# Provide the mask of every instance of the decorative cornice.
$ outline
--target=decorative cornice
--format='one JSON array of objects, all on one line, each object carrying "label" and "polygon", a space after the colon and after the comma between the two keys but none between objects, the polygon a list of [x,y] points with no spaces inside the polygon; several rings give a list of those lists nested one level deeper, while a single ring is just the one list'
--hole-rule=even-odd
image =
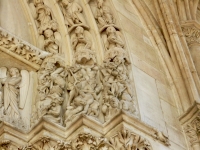
[{"label": "decorative cornice", "polygon": [[[27,131],[23,131],[20,129],[16,130],[13,126],[8,123],[4,123],[2,122],[0,128],[1,126],[0,133],[0,134],[2,138],[4,134],[9,135],[9,137],[16,137],[25,144],[28,143],[33,140],[35,142],[34,137],[49,135],[56,137],[61,140],[68,139],[74,132],[83,127],[86,127],[92,130],[100,135],[105,136],[109,133],[116,127],[121,124],[122,125],[131,125],[134,129],[142,132],[145,134],[150,136],[159,141],[167,146],[169,146],[169,139],[161,132],[144,123],[138,119],[128,115],[128,114],[122,111],[122,112],[109,121],[102,124],[94,119],[88,116],[84,115],[81,116],[72,122],[70,123],[68,127],[64,127],[53,123],[49,121],[45,118],[41,118],[41,119],[38,124],[33,127],[29,130]],[[12,138],[10,139],[5,139],[8,140],[12,140],[16,138]],[[18,141],[13,141],[14,143]],[[4,139],[0,139],[1,140],[6,140]]]},{"label": "decorative cornice", "polygon": [[52,54],[41,50],[30,44],[10,33],[4,29],[0,27],[0,51],[1,51],[28,65],[37,70],[39,70],[41,64],[46,57],[51,55]]},{"label": "decorative cornice", "polygon": [[152,150],[152,148],[149,142],[145,139],[139,135],[132,132],[124,128],[123,128],[117,132],[112,136],[107,138],[108,137],[98,137],[93,135],[89,133],[81,133],[76,136],[76,137],[69,141],[65,141],[60,140],[56,142],[55,141],[55,140],[47,136],[42,137],[38,139],[35,143],[20,147],[20,148],[17,149],[24,150],[28,150],[26,149],[33,150],[47,149],[56,150],[80,150],[85,149],[102,150],[109,149],[113,150],[120,149],[139,149]]}]

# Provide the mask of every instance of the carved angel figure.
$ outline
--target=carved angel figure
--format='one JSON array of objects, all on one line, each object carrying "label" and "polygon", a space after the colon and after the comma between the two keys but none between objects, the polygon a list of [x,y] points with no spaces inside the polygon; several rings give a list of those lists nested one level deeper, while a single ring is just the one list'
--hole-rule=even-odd
[{"label": "carved angel figure", "polygon": [[67,26],[70,27],[71,27],[78,24],[79,25],[81,24],[86,25],[86,22],[83,16],[82,11],[83,11],[81,6],[77,3],[73,1],[75,0],[61,0],[61,4],[60,2],[61,7],[66,23]]},{"label": "carved angel figure", "polygon": [[1,84],[3,91],[3,98],[2,96],[3,101],[4,111],[4,115],[8,116],[11,118],[18,119],[20,118],[20,114],[19,109],[23,109],[24,108],[28,92],[29,82],[29,75],[28,71],[24,70],[21,70],[21,72],[16,68],[10,68],[7,76],[7,68],[3,67],[1,68],[0,68],[1,80]]}]

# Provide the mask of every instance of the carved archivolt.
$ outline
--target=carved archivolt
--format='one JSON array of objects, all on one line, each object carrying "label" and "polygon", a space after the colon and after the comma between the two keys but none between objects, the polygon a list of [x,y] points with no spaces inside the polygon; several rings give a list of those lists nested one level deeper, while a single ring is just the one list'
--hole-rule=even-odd
[{"label": "carved archivolt", "polygon": [[38,29],[39,36],[38,39],[38,47],[41,49],[54,54],[59,53],[61,50],[61,33],[60,35],[58,24],[55,18],[51,9],[45,4],[44,4],[43,0],[32,0],[34,1],[29,4],[32,15],[35,20],[36,25]]}]

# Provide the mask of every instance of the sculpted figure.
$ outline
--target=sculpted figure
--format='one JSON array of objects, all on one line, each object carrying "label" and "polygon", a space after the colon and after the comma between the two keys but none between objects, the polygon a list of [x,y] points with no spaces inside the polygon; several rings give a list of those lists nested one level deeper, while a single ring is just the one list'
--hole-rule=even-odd
[{"label": "sculpted figure", "polygon": [[62,124],[62,118],[61,120],[62,115],[61,113],[62,109],[62,105],[64,100],[64,95],[66,84],[66,78],[67,74],[65,68],[65,64],[63,58],[59,55],[53,55],[52,57],[46,58],[41,67],[38,73],[38,89],[37,102],[35,102],[35,109],[32,115],[33,115],[34,120],[32,120],[32,123],[34,123],[43,116],[52,122]]},{"label": "sculpted figure", "polygon": [[19,109],[23,109],[24,108],[27,97],[29,84],[29,74],[26,70],[22,70],[20,75],[20,71],[16,68],[11,68],[10,67],[8,76],[6,75],[7,69],[8,68],[3,67],[1,68],[0,69],[0,73],[1,89],[3,89],[3,93],[1,90],[1,100],[3,104],[3,108],[4,114],[5,115],[11,118],[16,119],[20,119],[20,116]]},{"label": "sculpted figure", "polygon": [[75,51],[85,50],[89,49],[90,50],[92,45],[91,41],[88,39],[87,38],[89,37],[86,37],[85,32],[83,27],[79,26],[77,28],[76,26],[75,33],[75,34],[72,38],[72,46]]},{"label": "sculpted figure", "polygon": [[47,112],[45,116],[45,118],[47,118],[51,121],[55,123],[61,123],[61,105],[63,101],[63,99],[58,99],[56,96],[53,100],[52,98],[52,101],[47,110]]},{"label": "sculpted figure", "polygon": [[81,69],[78,67],[79,68],[71,67],[69,68],[68,69],[68,73],[66,78],[67,82],[66,81],[67,85],[67,90],[69,94],[69,97],[67,101],[67,106],[70,106],[71,103],[73,98],[76,96],[77,96],[77,91],[78,91],[76,83],[77,84],[78,82],[77,77],[74,75]]},{"label": "sculpted figure", "polygon": [[69,73],[67,76],[67,91],[69,95],[67,101],[67,109],[65,113],[65,124],[76,116],[81,114],[85,114],[96,117],[99,115],[99,103],[100,93],[102,89],[102,85],[100,84],[98,78],[97,79],[98,73],[98,67],[96,66],[91,66],[93,67],[80,65],[76,65],[70,68],[69,69]]},{"label": "sculpted figure", "polygon": [[53,16],[53,14],[50,8],[44,4],[43,0],[34,0],[34,3],[31,3],[30,6],[34,19],[35,19],[39,34],[38,41],[38,46],[39,48],[52,53],[58,53],[60,48],[61,38],[61,36],[59,32],[58,31],[58,25]]},{"label": "sculpted figure", "polygon": [[116,113],[110,113],[117,110],[115,109],[121,109],[131,113],[135,113],[135,105],[133,100],[132,89],[130,85],[129,86],[130,82],[128,74],[127,66],[127,62],[124,58],[119,55],[116,55],[113,59],[109,59],[104,61],[104,67],[101,68],[101,79],[103,83],[104,87],[103,93],[104,103],[103,107],[102,108],[105,116],[105,120],[111,117]]},{"label": "sculpted figure", "polygon": [[50,9],[50,8],[45,5],[44,6],[43,0],[34,0],[34,3],[30,5],[33,16],[35,18],[37,25],[40,29],[41,30],[45,30],[45,28],[48,28],[49,23],[52,19],[51,13],[52,13]]},{"label": "sculpted figure", "polygon": [[107,28],[106,31],[107,39],[105,43],[105,47],[106,45],[107,50],[123,50],[124,44],[124,42],[121,35],[119,31],[118,31],[112,26],[111,26]]},{"label": "sculpted figure", "polygon": [[84,65],[85,64],[89,64],[91,65],[95,63],[96,61],[95,54],[93,50],[92,49],[92,45],[91,38],[92,40],[90,33],[83,28],[84,27],[79,26],[75,29],[74,33],[71,38],[72,40],[72,46],[75,51],[75,55],[76,63]]},{"label": "sculpted figure", "polygon": [[104,1],[105,0],[97,0],[97,6],[99,9],[102,8]]},{"label": "sculpted figure", "polygon": [[114,18],[113,15],[109,7],[105,6],[102,5],[103,2],[100,2],[96,5],[98,5],[98,7],[96,11],[95,17],[98,22],[100,28],[101,27],[102,27],[106,25],[114,24],[115,20],[114,22]]},{"label": "sculpted figure", "polygon": [[11,68],[9,71],[10,75],[11,76],[4,81],[6,82],[3,82],[4,86],[4,114],[7,115],[8,115],[14,118],[20,118],[19,109],[18,102],[19,104],[19,85],[21,81],[21,77],[17,68]]},{"label": "sculpted figure", "polygon": [[106,96],[105,99],[106,103],[103,104],[102,109],[102,113],[103,113],[105,117],[105,121],[108,121],[111,117],[117,113],[119,108],[120,108],[120,103],[118,99],[116,97],[112,96]]},{"label": "sculpted figure", "polygon": [[83,11],[81,6],[77,3],[73,1],[75,0],[61,0],[61,4],[60,2],[62,10],[66,23],[66,24],[69,28],[75,25],[79,25],[81,24],[86,25],[85,19],[84,18],[82,14],[82,10]]},{"label": "sculpted figure", "polygon": [[65,114],[65,123],[66,125],[67,121],[71,120],[73,116],[81,114],[86,114],[88,111],[88,109],[91,103],[92,104],[94,100],[94,99],[92,95],[90,93],[80,92],[79,96],[75,97],[73,101],[73,103],[70,109],[69,107]]},{"label": "sculpted figure", "polygon": [[49,29],[48,29],[44,31],[44,39],[45,37],[44,42],[44,49],[49,52],[54,54],[59,53],[59,42],[55,39],[53,31]]}]

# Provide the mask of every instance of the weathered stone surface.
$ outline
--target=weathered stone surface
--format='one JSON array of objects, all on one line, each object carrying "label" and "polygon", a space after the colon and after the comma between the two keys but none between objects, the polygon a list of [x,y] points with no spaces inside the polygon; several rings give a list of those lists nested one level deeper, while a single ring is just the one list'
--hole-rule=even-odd
[{"label": "weathered stone surface", "polygon": [[0,149],[11,150],[90,150],[136,150],[200,150],[199,123],[200,84],[199,77],[199,31],[200,27],[199,20],[199,0],[181,1],[161,0],[43,0],[0,0],[0,119]]}]

